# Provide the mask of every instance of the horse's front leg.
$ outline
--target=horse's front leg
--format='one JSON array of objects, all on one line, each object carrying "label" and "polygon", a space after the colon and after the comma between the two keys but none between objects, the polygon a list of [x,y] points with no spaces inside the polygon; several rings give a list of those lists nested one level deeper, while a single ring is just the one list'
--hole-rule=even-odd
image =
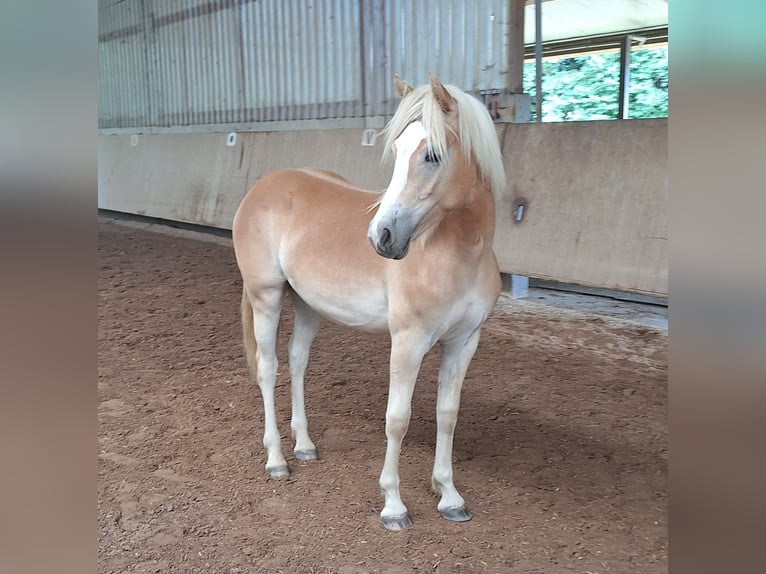
[{"label": "horse's front leg", "polygon": [[439,377],[437,404],[437,435],[435,457],[432,478],[432,490],[441,496],[437,508],[443,517],[452,521],[466,521],[471,519],[471,515],[466,508],[464,500],[455,487],[453,480],[452,457],[453,439],[460,403],[461,390],[466,371],[478,345],[479,337],[479,329],[465,336],[459,336],[443,343]]},{"label": "horse's front leg", "polygon": [[418,334],[409,331],[392,335],[392,347],[390,361],[390,383],[386,415],[386,428],[387,446],[385,460],[379,483],[385,499],[385,505],[380,515],[384,526],[388,529],[397,531],[409,528],[412,524],[406,508],[401,499],[399,489],[399,460],[401,445],[409,425],[411,410],[411,401],[416,380],[423,356],[429,348],[423,337]]}]

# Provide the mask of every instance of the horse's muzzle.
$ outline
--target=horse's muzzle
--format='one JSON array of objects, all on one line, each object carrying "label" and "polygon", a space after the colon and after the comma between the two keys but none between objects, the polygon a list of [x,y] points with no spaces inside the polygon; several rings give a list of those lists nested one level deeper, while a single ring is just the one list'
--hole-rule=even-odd
[{"label": "horse's muzzle", "polygon": [[417,219],[413,211],[402,206],[396,206],[391,211],[391,215],[383,215],[380,219],[376,216],[370,224],[368,231],[368,240],[377,253],[382,256],[391,259],[400,260],[407,255],[412,237],[417,223]]},{"label": "horse's muzzle", "polygon": [[402,245],[396,244],[391,238],[391,231],[387,228],[383,228],[380,235],[381,235],[380,240],[377,242],[370,237],[368,238],[371,244],[377,253],[382,256],[391,259],[399,260],[405,257],[409,248],[409,240]]}]

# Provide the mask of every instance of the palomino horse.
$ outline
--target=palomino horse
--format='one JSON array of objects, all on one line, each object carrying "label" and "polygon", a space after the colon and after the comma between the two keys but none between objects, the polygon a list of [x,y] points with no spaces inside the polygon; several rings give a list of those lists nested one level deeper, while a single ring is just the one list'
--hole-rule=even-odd
[{"label": "palomino horse", "polygon": [[292,402],[291,432],[295,441],[294,454],[298,460],[316,459],[318,452],[308,433],[304,405],[304,374],[311,344],[322,316],[345,325],[372,332],[391,332],[390,383],[386,415],[387,450],[379,483],[386,501],[380,516],[386,529],[401,530],[412,525],[399,493],[399,451],[410,420],[412,395],[423,356],[439,341],[442,347],[437,404],[437,437],[431,487],[441,496],[437,508],[443,517],[457,522],[472,518],[453,482],[452,447],[463,379],[479,340],[480,328],[492,310],[500,293],[501,279],[492,248],[495,222],[494,195],[505,186],[504,168],[494,124],[482,103],[453,86],[444,86],[432,74],[430,84],[414,89],[395,76],[395,84],[402,101],[387,128],[386,149],[395,155],[392,179],[384,194],[361,190],[334,173],[313,169],[281,170],[265,175],[244,198],[233,221],[233,241],[244,284],[241,309],[246,353],[251,370],[256,373],[264,404],[266,469],[272,478],[289,475],[275,418],[274,390],[277,371],[276,340],[283,298],[288,291],[294,303],[295,324],[289,347]]}]

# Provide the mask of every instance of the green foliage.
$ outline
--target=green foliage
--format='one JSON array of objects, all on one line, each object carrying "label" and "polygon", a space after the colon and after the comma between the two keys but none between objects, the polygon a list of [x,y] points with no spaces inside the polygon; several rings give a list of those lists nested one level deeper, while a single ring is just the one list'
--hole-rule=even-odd
[{"label": "green foliage", "polygon": [[629,118],[643,118],[668,117],[668,85],[669,87],[667,49],[663,48],[652,49],[647,49],[634,50],[631,55],[629,105]]},{"label": "green foliage", "polygon": [[[619,53],[609,54],[598,54],[543,62],[542,86],[543,96],[542,112],[544,121],[569,121],[615,119],[618,113],[619,83]],[[629,118],[668,117],[668,69],[666,48],[635,49],[631,55],[631,76],[629,96]],[[524,65],[524,87],[535,102],[535,65],[533,61]],[[534,120],[535,108],[533,104],[532,113]]]}]

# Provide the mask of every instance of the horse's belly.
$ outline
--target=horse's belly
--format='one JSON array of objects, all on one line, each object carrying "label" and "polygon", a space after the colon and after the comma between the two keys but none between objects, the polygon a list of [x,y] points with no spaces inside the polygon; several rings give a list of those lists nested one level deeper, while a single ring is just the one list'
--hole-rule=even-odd
[{"label": "horse's belly", "polygon": [[387,298],[384,290],[372,289],[354,289],[322,288],[322,286],[310,286],[291,282],[291,285],[298,295],[312,308],[326,318],[340,324],[370,332],[382,332],[388,330],[388,319]]}]

